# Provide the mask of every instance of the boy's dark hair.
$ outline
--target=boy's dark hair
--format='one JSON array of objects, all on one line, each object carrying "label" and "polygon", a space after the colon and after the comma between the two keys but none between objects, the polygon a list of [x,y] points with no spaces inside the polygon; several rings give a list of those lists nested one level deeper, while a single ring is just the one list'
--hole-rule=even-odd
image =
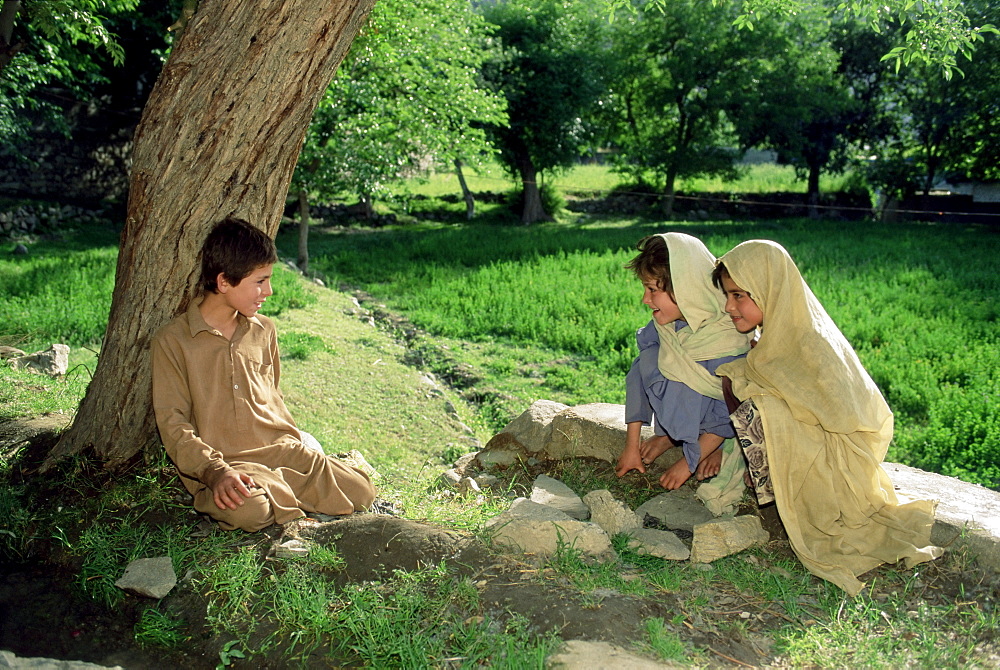
[{"label": "boy's dark hair", "polygon": [[228,217],[212,229],[202,246],[202,287],[207,292],[218,292],[217,279],[221,272],[232,285],[237,285],[257,268],[277,262],[277,253],[273,240],[263,232],[244,220],[233,217]]},{"label": "boy's dark hair", "polygon": [[663,237],[659,235],[652,235],[641,239],[635,247],[641,252],[623,267],[632,271],[641,281],[654,280],[658,288],[673,295],[672,279],[670,274],[669,255],[667,245]]},{"label": "boy's dark hair", "polygon": [[729,277],[731,276],[724,264],[718,260],[711,276],[713,285],[724,292],[726,292],[722,283],[723,276]]}]

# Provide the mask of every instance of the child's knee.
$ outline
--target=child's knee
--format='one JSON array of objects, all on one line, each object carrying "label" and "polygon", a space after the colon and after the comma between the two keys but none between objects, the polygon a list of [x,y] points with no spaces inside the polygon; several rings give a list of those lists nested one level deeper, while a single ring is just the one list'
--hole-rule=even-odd
[{"label": "child's knee", "polygon": [[255,489],[249,498],[245,499],[243,504],[235,510],[213,510],[212,515],[225,530],[241,529],[250,532],[254,532],[272,525],[275,521],[273,508],[269,499],[263,489]]},{"label": "child's knee", "polygon": [[375,500],[376,494],[375,487],[368,476],[361,470],[337,461],[339,467],[335,476],[338,486],[344,494],[353,504],[356,510],[367,510]]}]

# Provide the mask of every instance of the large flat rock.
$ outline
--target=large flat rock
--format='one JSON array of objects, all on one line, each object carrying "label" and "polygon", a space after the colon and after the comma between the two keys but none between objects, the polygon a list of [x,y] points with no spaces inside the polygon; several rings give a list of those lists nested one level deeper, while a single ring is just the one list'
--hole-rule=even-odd
[{"label": "large flat rock", "polygon": [[1000,573],[1000,492],[945,476],[898,464],[885,462],[883,466],[893,483],[900,502],[922,499],[938,500],[938,504],[931,539],[933,543],[951,550],[958,546],[967,546],[978,563]]}]

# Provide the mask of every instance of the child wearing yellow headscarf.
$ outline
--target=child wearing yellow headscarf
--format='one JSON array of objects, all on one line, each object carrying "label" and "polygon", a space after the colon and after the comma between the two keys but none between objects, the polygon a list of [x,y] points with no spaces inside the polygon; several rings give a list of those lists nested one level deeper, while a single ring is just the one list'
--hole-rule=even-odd
[{"label": "child wearing yellow headscarf", "polygon": [[[664,472],[659,483],[666,489],[677,489],[694,474],[699,481],[714,477],[723,469],[721,446],[726,439],[736,437],[722,395],[721,380],[714,374],[716,366],[744,355],[749,348],[749,337],[734,330],[723,308],[723,298],[709,280],[716,260],[700,240],[684,233],[668,233],[645,238],[638,243],[639,254],[627,265],[644,284],[643,302],[652,310],[652,320],[636,334],[640,352],[626,378],[626,444],[615,470],[620,477],[631,470],[642,472],[665,451],[677,443],[685,456]],[[742,458],[733,444],[727,451],[735,454],[734,463],[741,471],[726,472],[735,476],[737,490],[712,493],[721,511],[732,502],[719,499],[734,493],[737,499],[742,493]],[[644,443],[639,439],[642,425],[654,425],[654,437]]]},{"label": "child wearing yellow headscarf", "polygon": [[856,577],[881,564],[904,560],[907,567],[938,557],[943,551],[929,543],[935,503],[926,500],[899,505],[892,484],[881,465],[893,432],[893,414],[851,346],[808,287],[785,249],[772,241],[754,240],[742,243],[720,258],[712,279],[726,294],[725,308],[737,330],[748,334],[760,329],[759,341],[746,357],[720,366],[716,373],[731,380],[732,394],[743,404],[732,414],[741,443],[746,451],[760,502],[772,495],[794,551],[809,571],[856,595],[864,585]]}]

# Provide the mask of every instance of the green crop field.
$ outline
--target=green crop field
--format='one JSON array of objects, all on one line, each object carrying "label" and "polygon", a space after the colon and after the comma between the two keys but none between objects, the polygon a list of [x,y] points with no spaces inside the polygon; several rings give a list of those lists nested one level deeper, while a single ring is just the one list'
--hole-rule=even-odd
[{"label": "green crop field", "polygon": [[[813,289],[857,351],[896,413],[896,434],[889,459],[994,487],[1000,485],[1000,333],[997,305],[992,298],[1000,284],[989,262],[1000,241],[995,231],[962,226],[795,220],[750,222],[668,223],[612,218],[586,223],[512,227],[470,225],[370,231],[321,229],[311,236],[311,268],[334,282],[361,287],[432,334],[469,342],[504,343],[491,348],[490,384],[517,393],[517,376],[534,379],[533,392],[567,403],[623,402],[623,376],[635,352],[633,332],[648,320],[636,281],[622,267],[632,255],[635,242],[645,235],[677,229],[700,237],[717,256],[747,238],[773,239],[787,247]],[[295,248],[291,231],[278,239],[287,251]],[[513,416],[501,413],[494,417],[496,430]],[[546,351],[540,358],[525,354],[531,351]]]}]

